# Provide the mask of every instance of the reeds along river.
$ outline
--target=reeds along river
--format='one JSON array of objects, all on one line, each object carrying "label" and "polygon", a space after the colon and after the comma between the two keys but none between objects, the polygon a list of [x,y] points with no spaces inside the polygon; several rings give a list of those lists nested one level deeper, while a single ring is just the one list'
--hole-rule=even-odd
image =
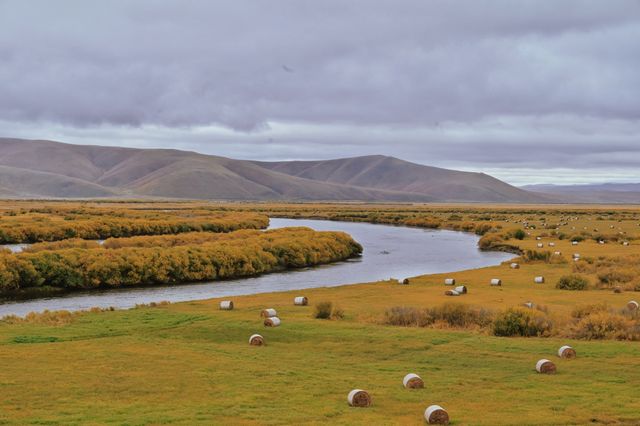
[{"label": "reeds along river", "polygon": [[11,301],[0,305],[0,316],[12,314],[21,316],[33,311],[54,310],[80,310],[98,307],[130,308],[138,304],[162,301],[176,302],[230,296],[359,283],[476,268],[498,264],[513,257],[512,254],[497,252],[483,252],[477,249],[478,236],[472,234],[442,230],[432,230],[384,225],[314,220],[271,219],[270,229],[292,226],[306,226],[320,231],[330,230],[347,232],[365,248],[362,258],[332,264],[264,275],[257,277],[205,283],[137,288],[123,288],[103,291],[79,292],[63,296],[23,301]]}]

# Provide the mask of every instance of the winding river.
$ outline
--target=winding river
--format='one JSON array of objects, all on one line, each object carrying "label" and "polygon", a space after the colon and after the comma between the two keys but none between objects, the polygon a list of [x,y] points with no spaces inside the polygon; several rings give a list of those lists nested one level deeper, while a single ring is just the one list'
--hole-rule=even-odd
[{"label": "winding river", "polygon": [[162,301],[177,302],[212,298],[359,283],[427,274],[448,272],[494,265],[512,258],[513,254],[498,252],[482,252],[477,247],[478,237],[472,234],[445,230],[428,230],[396,226],[316,220],[271,218],[270,229],[293,226],[305,226],[318,230],[334,230],[347,232],[364,247],[363,257],[333,264],[263,275],[258,277],[203,283],[135,288],[126,288],[101,291],[75,292],[67,295],[23,301],[11,301],[0,304],[0,316],[13,314],[22,316],[32,311],[55,310],[80,310],[98,307],[130,308],[138,304]]}]

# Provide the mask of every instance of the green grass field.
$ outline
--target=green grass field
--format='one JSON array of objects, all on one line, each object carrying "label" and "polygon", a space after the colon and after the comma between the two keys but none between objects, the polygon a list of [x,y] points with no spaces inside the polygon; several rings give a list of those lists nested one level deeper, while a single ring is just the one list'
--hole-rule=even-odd
[{"label": "green grass field", "polygon": [[[472,332],[384,326],[375,323],[365,307],[382,303],[383,295],[400,287],[387,283],[305,291],[311,301],[334,300],[346,310],[345,320],[320,320],[312,318],[313,307],[292,306],[292,298],[298,293],[281,293],[235,298],[236,311],[218,311],[216,300],[116,311],[81,314],[68,324],[55,326],[32,323],[0,325],[0,385],[2,389],[0,420],[6,424],[220,424],[224,423],[287,424],[317,423],[356,424],[421,424],[423,410],[432,403],[446,407],[454,424],[539,424],[640,423],[640,344],[610,341],[569,341],[565,339],[499,338]],[[372,408],[348,408],[346,395],[353,388],[365,388],[373,397]],[[259,314],[264,307],[276,307],[283,322],[280,328],[264,329]],[[424,390],[405,390],[401,380],[409,371],[421,375],[426,385]],[[539,375],[534,368],[537,360],[544,357],[555,361],[559,372],[554,376]],[[554,355],[561,344],[572,344],[579,353],[576,360],[560,360]],[[402,288],[396,299],[430,291],[433,286],[417,284]],[[267,339],[267,347],[249,347],[247,338],[256,331]]]},{"label": "green grass field", "polygon": [[[494,337],[486,330],[384,326],[384,312],[393,306],[432,307],[451,301],[498,311],[530,301],[546,306],[550,316],[560,323],[575,307],[603,302],[618,310],[630,299],[640,300],[637,292],[614,293],[610,290],[566,291],[554,288],[559,277],[573,271],[572,253],[579,252],[585,258],[631,255],[639,251],[636,211],[628,219],[607,221],[581,218],[561,228],[567,232],[594,227],[623,234],[632,244],[609,243],[602,245],[590,239],[572,247],[570,240],[544,236],[543,243],[554,241],[568,263],[522,263],[519,270],[510,269],[508,263],[488,268],[414,278],[405,286],[392,281],[232,298],[237,309],[220,312],[217,299],[115,311],[35,317],[27,321],[0,321],[0,424],[328,424],[424,424],[423,413],[428,405],[439,404],[448,410],[452,424],[514,425],[567,424],[640,424],[640,346],[639,342],[573,340],[559,337],[539,338]],[[343,320],[320,320],[312,317],[315,303],[330,300],[346,312]],[[353,388],[367,389],[374,401],[371,408],[349,408],[345,397]],[[450,276],[469,288],[469,294],[456,298],[445,297],[443,279]],[[276,308],[283,323],[279,328],[264,329],[259,313],[266,307]],[[417,373],[425,380],[425,390],[405,390],[401,384],[405,373]],[[552,359],[559,369],[556,375],[536,374],[535,363],[542,358]],[[564,343],[575,347],[579,356],[574,360],[561,360],[555,354]],[[550,231],[539,229],[522,241],[509,240],[524,249],[536,249],[536,236]],[[267,346],[251,347],[247,339],[255,332],[266,336]],[[293,306],[293,297],[305,294],[310,300],[310,307]],[[487,284],[493,276],[503,279],[503,287],[492,287]],[[533,284],[533,276],[544,275],[545,284]],[[534,215],[527,212],[510,214],[522,218]],[[586,274],[595,283],[596,274]]]}]

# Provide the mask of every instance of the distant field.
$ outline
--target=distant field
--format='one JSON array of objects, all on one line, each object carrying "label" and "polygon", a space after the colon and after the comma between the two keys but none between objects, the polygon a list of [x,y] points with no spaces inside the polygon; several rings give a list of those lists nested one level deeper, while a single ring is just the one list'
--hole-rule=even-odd
[{"label": "distant field", "polygon": [[[640,424],[640,343],[633,340],[639,317],[624,312],[627,301],[640,298],[637,269],[640,252],[640,210],[634,207],[554,206],[497,206],[205,204],[197,208],[239,210],[281,216],[338,219],[464,230],[477,233],[493,247],[521,252],[520,269],[510,269],[509,262],[495,267],[412,278],[407,286],[394,281],[233,298],[236,310],[220,311],[216,300],[143,307],[131,310],[67,314],[33,315],[24,320],[9,317],[0,323],[0,380],[3,390],[0,400],[0,421],[9,424],[82,424],[91,423],[162,424],[226,423],[261,424],[423,424],[422,414],[428,405],[439,404],[447,409],[454,424]],[[531,310],[554,324],[547,337],[495,337],[490,326],[456,326],[438,320],[424,327],[386,325],[391,308],[436,309],[445,306],[463,306],[496,315],[530,301],[545,311]],[[603,332],[603,340],[574,339],[587,324],[606,327],[624,320],[625,333]],[[348,408],[346,394],[353,388],[367,389],[373,397],[373,406],[365,409]],[[344,319],[313,319],[314,305],[321,301],[330,301],[344,311]],[[580,292],[555,288],[560,277],[576,274],[586,278],[589,288]],[[279,328],[264,329],[259,313],[266,307],[276,308],[283,323]],[[468,294],[458,297],[445,297],[444,277],[452,277],[468,287]],[[425,379],[425,389],[409,391],[402,387],[402,377],[412,371]],[[542,357],[555,361],[559,373],[547,376],[535,373],[535,363]],[[579,355],[575,360],[560,360],[555,353],[564,343],[573,346]],[[250,347],[247,338],[257,331],[268,341],[266,347]],[[309,296],[310,307],[293,306],[293,296]],[[605,311],[578,313],[589,305],[606,305]],[[159,204],[179,209],[195,207],[193,203]],[[121,206],[147,209],[157,205],[141,203]],[[490,278],[501,278],[502,287],[490,287]],[[545,284],[533,284],[534,276],[545,276]],[[579,263],[572,260],[573,252],[582,255]],[[524,232],[522,241],[515,236],[518,228]]]}]

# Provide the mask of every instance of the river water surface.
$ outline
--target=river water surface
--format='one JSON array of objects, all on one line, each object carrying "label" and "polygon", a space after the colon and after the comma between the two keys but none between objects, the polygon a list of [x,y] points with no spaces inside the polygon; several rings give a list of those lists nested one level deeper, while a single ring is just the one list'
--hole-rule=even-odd
[{"label": "river water surface", "polygon": [[176,302],[221,297],[369,282],[393,278],[399,279],[424,274],[449,272],[495,265],[512,258],[513,254],[498,252],[483,252],[477,249],[478,237],[473,234],[443,230],[430,230],[386,225],[316,220],[271,218],[270,229],[293,226],[305,226],[318,230],[331,230],[347,232],[364,247],[363,257],[333,264],[263,275],[258,277],[190,284],[76,292],[61,296],[23,301],[12,301],[0,304],[0,316],[14,314],[22,316],[32,311],[55,310],[80,310],[98,307],[130,308],[138,304],[162,301]]}]

